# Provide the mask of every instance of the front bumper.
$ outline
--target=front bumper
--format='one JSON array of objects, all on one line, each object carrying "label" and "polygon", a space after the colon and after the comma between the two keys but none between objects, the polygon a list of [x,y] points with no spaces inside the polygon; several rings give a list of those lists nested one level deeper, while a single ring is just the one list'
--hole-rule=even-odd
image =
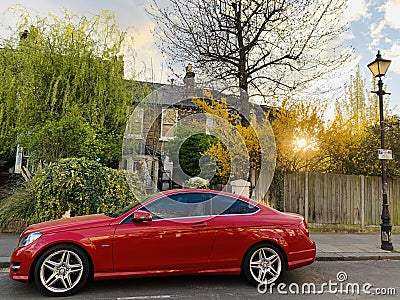
[{"label": "front bumper", "polygon": [[34,260],[34,254],[38,252],[35,251],[35,246],[36,242],[32,243],[32,244],[25,247],[17,247],[12,254],[10,260],[10,267],[9,276],[11,279],[23,282],[29,282],[29,275],[32,264]]}]

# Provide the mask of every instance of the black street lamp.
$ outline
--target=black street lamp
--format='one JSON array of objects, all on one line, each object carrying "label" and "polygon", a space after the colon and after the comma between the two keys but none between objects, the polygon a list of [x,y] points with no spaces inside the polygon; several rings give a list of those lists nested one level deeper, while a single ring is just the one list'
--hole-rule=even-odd
[{"label": "black street lamp", "polygon": [[[382,177],[382,191],[383,195],[382,210],[381,220],[382,218],[381,229],[381,249],[386,250],[392,251],[393,249],[391,233],[392,226],[391,223],[387,193],[387,176],[386,159],[381,159]],[[383,97],[386,93],[383,89],[383,83],[381,77],[385,75],[391,62],[391,60],[382,59],[380,52],[379,50],[375,60],[368,65],[368,67],[375,77],[378,77],[378,91],[371,91],[377,94],[379,99],[380,127],[380,131],[381,149],[385,149],[385,143],[384,139],[385,133],[385,125],[383,111]]]}]

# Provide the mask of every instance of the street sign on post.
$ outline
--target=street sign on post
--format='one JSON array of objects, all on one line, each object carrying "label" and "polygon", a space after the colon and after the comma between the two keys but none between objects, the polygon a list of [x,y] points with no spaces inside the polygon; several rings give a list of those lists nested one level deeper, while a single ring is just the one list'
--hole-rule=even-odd
[{"label": "street sign on post", "polygon": [[389,160],[393,159],[392,154],[392,150],[384,149],[378,149],[378,155],[380,160]]}]

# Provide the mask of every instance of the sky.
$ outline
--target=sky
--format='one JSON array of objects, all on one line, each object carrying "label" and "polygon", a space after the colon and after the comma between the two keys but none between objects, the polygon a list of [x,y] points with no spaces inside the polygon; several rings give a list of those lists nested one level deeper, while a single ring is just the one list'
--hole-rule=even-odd
[{"label": "sky", "polygon": [[[391,92],[390,99],[390,106],[400,113],[400,0],[348,0],[348,6],[344,15],[336,17],[349,21],[350,29],[342,42],[345,47],[353,47],[355,51],[355,58],[341,71],[342,77],[332,84],[339,86],[345,86],[347,80],[354,71],[359,63],[362,74],[367,80],[367,88],[370,88],[371,74],[366,65],[374,60],[378,50],[380,50],[383,58],[393,60],[383,82],[387,85],[387,92]],[[135,70],[138,74],[139,79],[166,83],[171,78],[171,74],[167,67],[166,59],[157,48],[152,33],[154,26],[151,19],[145,11],[145,7],[149,4],[151,0],[58,0],[21,0],[17,1],[9,0],[0,0],[0,36],[4,38],[7,34],[6,26],[15,25],[15,19],[6,11],[11,5],[19,4],[40,15],[44,15],[49,12],[59,14],[63,8],[82,14],[96,14],[105,9],[115,13],[121,29],[133,34],[135,42],[134,46],[136,54],[134,59],[135,65]],[[175,71],[179,74],[184,74],[184,66],[177,66]],[[159,0],[160,3],[166,0]]]}]

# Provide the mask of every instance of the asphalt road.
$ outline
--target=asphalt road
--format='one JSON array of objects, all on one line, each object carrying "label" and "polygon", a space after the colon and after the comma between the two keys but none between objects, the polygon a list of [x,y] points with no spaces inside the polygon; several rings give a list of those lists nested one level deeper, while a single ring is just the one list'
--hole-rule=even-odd
[{"label": "asphalt road", "polygon": [[[91,282],[85,289],[66,299],[118,299],[122,300],[159,299],[187,299],[191,300],[216,299],[331,299],[399,299],[400,291],[400,261],[356,261],[354,262],[316,262],[312,265],[288,272],[280,280],[281,285],[278,291],[276,286],[272,287],[272,296],[270,287],[266,294],[260,294],[255,287],[248,285],[241,277],[231,276],[207,276],[173,277],[116,280]],[[0,299],[50,299],[43,296],[35,289],[34,285],[26,284],[13,281],[8,278],[8,270],[2,269],[0,273]],[[312,294],[313,288],[306,284],[315,284],[315,293],[324,290],[322,294]],[[303,288],[307,294],[300,294]],[[393,295],[379,295],[375,293],[381,293]],[[300,293],[295,292],[298,286]],[[359,286],[359,293],[356,291]]]}]

